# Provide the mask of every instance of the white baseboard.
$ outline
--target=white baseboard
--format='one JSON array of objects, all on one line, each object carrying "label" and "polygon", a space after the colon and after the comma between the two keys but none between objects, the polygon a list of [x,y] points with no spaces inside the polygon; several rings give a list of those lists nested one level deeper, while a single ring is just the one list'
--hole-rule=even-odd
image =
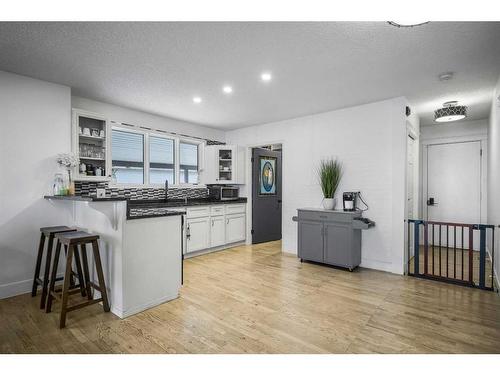
[{"label": "white baseboard", "polygon": [[[24,280],[0,285],[0,299],[3,299],[29,293],[31,293],[33,280],[29,278],[28,280]],[[65,275],[61,273],[56,276],[59,278]],[[40,290],[40,285],[39,288]]]},{"label": "white baseboard", "polygon": [[[0,299],[3,299],[11,297],[28,293],[31,293],[33,280],[29,278],[28,280],[24,280],[0,285]],[[62,277],[65,275],[61,273],[56,277]]]},{"label": "white baseboard", "polygon": [[381,271],[395,274],[402,275],[404,274],[404,270],[402,266],[400,269],[396,269],[395,265],[393,263],[387,262],[383,262],[374,260],[362,259],[360,266],[360,267],[365,268]]},{"label": "white baseboard", "polygon": [[126,318],[141,312],[177,298],[180,297],[178,293],[171,295],[162,297],[156,300],[146,304],[141,305],[125,310],[124,310],[111,306],[110,311],[115,315],[122,319]]},{"label": "white baseboard", "polygon": [[27,280],[19,281],[6,284],[0,285],[0,299],[3,299],[27,293],[31,293],[32,285],[33,281],[34,280],[31,279]]},{"label": "white baseboard", "polygon": [[223,245],[216,247],[205,249],[190,253],[185,253],[183,258],[187,259],[201,255],[228,249],[239,246],[246,245],[246,241],[242,241],[240,242],[232,243],[227,245]]}]

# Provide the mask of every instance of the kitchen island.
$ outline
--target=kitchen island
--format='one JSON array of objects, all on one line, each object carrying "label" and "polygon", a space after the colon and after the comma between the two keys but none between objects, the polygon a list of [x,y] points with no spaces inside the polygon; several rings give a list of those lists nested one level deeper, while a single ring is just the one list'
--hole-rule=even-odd
[{"label": "kitchen island", "polygon": [[111,308],[111,311],[121,319],[178,297],[182,280],[183,212],[167,209],[163,209],[154,213],[148,212],[142,216],[140,212],[135,213],[134,220],[128,217],[128,200],[124,198],[102,198],[79,196],[45,196],[50,202],[64,207],[70,211],[74,223],[63,223],[76,226],[90,232],[99,234],[102,260]]}]

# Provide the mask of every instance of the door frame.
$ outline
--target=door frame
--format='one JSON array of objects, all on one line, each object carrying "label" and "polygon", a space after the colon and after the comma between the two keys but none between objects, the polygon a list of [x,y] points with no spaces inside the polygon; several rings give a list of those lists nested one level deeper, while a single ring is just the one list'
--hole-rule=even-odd
[{"label": "door frame", "polygon": [[[282,144],[279,152],[259,147],[255,147],[251,149],[253,159],[256,151],[264,153],[272,153],[277,156],[267,156],[275,159],[277,169],[281,168],[281,170],[277,171],[276,184],[276,194],[267,198],[263,196],[262,199],[270,199],[275,198],[279,206],[280,212],[279,218],[280,222],[280,241],[283,237],[283,206],[282,204],[283,188],[282,180],[283,164]],[[250,193],[252,197],[251,205],[252,203],[252,222],[250,223],[251,231],[255,230],[253,213],[254,205],[253,200],[259,198],[260,193],[257,193],[257,186],[253,185],[258,181],[254,181],[255,174],[259,175],[259,181],[260,179],[260,165],[257,159],[251,163],[252,173],[252,179],[250,189]],[[251,232],[251,244],[257,244],[266,242],[261,237],[260,242],[254,242],[253,235],[256,234]],[[260,185],[260,182],[255,185]],[[255,167],[258,170],[254,170]]]},{"label": "door frame", "polygon": [[421,157],[421,176],[420,180],[422,183],[420,198],[420,211],[422,214],[422,219],[427,220],[427,211],[426,200],[428,189],[428,183],[427,172],[428,166],[428,146],[433,145],[438,145],[462,143],[475,142],[480,142],[482,153],[480,161],[481,165],[480,170],[480,219],[481,223],[487,223],[487,160],[488,156],[487,143],[487,135],[469,135],[467,136],[441,138],[422,140],[420,153]]},{"label": "door frame", "polygon": [[[273,140],[266,140],[259,142],[245,145],[245,162],[247,166],[245,169],[246,178],[245,190],[243,191],[247,197],[247,208],[246,213],[247,217],[246,224],[247,228],[246,239],[246,244],[251,246],[252,240],[251,228],[252,226],[252,205],[253,201],[252,196],[253,183],[252,166],[252,149],[255,148],[262,147],[263,145],[278,144],[282,144],[282,211],[282,236],[284,232],[285,219],[284,215],[286,200],[285,190],[283,188],[286,179],[284,158],[285,150],[285,141],[281,139],[282,140],[271,139]],[[282,247],[281,251],[284,252],[284,242],[282,237]]]}]

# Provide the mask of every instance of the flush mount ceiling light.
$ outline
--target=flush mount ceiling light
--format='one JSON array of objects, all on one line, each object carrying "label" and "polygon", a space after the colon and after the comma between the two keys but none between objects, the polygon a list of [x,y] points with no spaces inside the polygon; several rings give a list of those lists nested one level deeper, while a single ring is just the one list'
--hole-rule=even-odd
[{"label": "flush mount ceiling light", "polygon": [[434,114],[435,114],[435,122],[451,122],[460,120],[466,118],[467,114],[467,106],[459,106],[457,101],[451,101],[443,103],[443,108],[437,109]]},{"label": "flush mount ceiling light", "polygon": [[202,101],[201,97],[196,96],[194,97],[193,98],[193,102],[197,104],[201,103]]},{"label": "flush mount ceiling light", "polygon": [[444,72],[446,73],[442,73],[438,76],[439,80],[443,82],[451,80],[453,78],[454,74],[453,72]]},{"label": "flush mount ceiling light", "polygon": [[227,85],[223,87],[223,92],[227,94],[229,94],[233,92],[233,90],[231,86]]},{"label": "flush mount ceiling light", "polygon": [[411,28],[421,26],[429,23],[430,21],[419,22],[413,23],[415,22],[407,22],[403,21],[399,22],[393,21],[387,21],[388,24],[395,27],[400,28]]},{"label": "flush mount ceiling light", "polygon": [[265,82],[267,82],[271,81],[272,77],[271,73],[267,72],[261,74],[261,80]]}]

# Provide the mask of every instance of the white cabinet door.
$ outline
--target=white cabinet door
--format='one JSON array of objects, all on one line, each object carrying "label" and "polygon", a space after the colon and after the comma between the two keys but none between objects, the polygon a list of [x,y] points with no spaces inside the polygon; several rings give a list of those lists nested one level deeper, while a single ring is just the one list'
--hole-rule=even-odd
[{"label": "white cabinet door", "polygon": [[201,218],[191,218],[186,220],[186,253],[188,253],[208,248],[210,245],[210,217],[203,217]]},{"label": "white cabinet door", "polygon": [[226,243],[231,243],[235,242],[244,241],[246,236],[245,214],[234,214],[230,215],[226,215]]},{"label": "white cabinet door", "polygon": [[245,184],[245,175],[245,148],[240,146],[230,145],[211,145],[205,147],[205,164],[202,172],[200,182],[207,184]]},{"label": "white cabinet door", "polygon": [[212,216],[210,220],[211,224],[211,247],[220,246],[225,244],[225,216]]}]

